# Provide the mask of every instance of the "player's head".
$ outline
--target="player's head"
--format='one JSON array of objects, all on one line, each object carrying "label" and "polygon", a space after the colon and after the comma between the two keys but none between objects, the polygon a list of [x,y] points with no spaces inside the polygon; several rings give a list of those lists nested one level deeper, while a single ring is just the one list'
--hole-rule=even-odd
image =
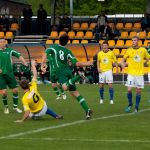
[{"label": "player's head", "polygon": [[132,46],[134,47],[138,47],[139,37],[138,36],[134,36],[132,39]]},{"label": "player's head", "polygon": [[105,52],[107,52],[109,47],[109,45],[107,41],[104,41],[102,44],[102,50]]},{"label": "player's head", "polygon": [[24,90],[28,90],[30,85],[29,86],[29,81],[25,80],[22,80],[20,83],[21,88]]},{"label": "player's head", "polygon": [[2,50],[6,48],[6,45],[7,43],[5,39],[0,39],[0,49],[2,49]]},{"label": "player's head", "polygon": [[148,42],[147,44],[148,48],[150,46],[150,42]]},{"label": "player's head", "polygon": [[68,43],[69,37],[67,34],[64,34],[60,36],[59,41],[60,45],[64,46]]}]

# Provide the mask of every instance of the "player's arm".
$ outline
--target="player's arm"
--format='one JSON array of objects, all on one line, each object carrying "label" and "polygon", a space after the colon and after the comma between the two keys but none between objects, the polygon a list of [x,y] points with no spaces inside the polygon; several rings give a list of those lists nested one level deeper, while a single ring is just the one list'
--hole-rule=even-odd
[{"label": "player's arm", "polygon": [[24,66],[28,66],[27,62],[25,60],[21,55],[19,58],[19,59],[23,64]]},{"label": "player's arm", "polygon": [[99,56],[98,54],[97,61],[97,69],[100,74],[101,72],[100,65],[100,61]]},{"label": "player's arm", "polygon": [[37,78],[37,72],[36,67],[36,63],[33,59],[31,62],[31,63],[33,75],[33,79],[31,80],[36,80]]},{"label": "player's arm", "polygon": [[121,64],[122,69],[124,69],[126,65],[126,62],[125,64],[126,60],[129,56],[128,50],[127,50],[122,59]]},{"label": "player's arm", "polygon": [[92,61],[89,61],[85,62],[76,62],[75,66],[80,67],[92,66],[93,64],[93,62]]},{"label": "player's arm", "polygon": [[19,123],[23,122],[29,118],[30,111],[28,110],[27,109],[24,113],[23,117],[21,118],[23,119],[17,120],[15,122]]},{"label": "player's arm", "polygon": [[41,65],[41,70],[44,72],[46,72],[45,63],[46,65],[47,54],[45,53],[44,55],[43,53]]}]

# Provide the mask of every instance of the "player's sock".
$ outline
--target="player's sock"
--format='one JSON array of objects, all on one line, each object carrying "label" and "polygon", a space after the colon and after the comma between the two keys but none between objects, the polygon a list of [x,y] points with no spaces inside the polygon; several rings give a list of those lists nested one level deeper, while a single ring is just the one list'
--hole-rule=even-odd
[{"label": "player's sock", "polygon": [[53,89],[58,97],[59,95],[60,97],[60,95],[59,91],[57,87],[54,87]]},{"label": "player's sock", "polygon": [[141,95],[137,93],[136,96],[136,103],[135,108],[137,108],[138,109],[141,97]]},{"label": "player's sock", "polygon": [[104,93],[104,88],[99,88],[100,99],[104,99],[104,95],[103,97]]},{"label": "player's sock", "polygon": [[85,111],[86,112],[87,112],[89,108],[84,98],[80,95],[76,98],[81,105],[82,107]]},{"label": "player's sock", "polygon": [[113,88],[109,88],[110,100],[113,100],[114,91]]},{"label": "player's sock", "polygon": [[46,114],[50,115],[55,118],[58,116],[58,115],[49,108],[47,108]]},{"label": "player's sock", "polygon": [[8,108],[8,105],[7,96],[2,96],[2,100],[5,107]]},{"label": "player's sock", "polygon": [[129,106],[130,106],[134,105],[132,103],[132,92],[128,92],[127,94]]},{"label": "player's sock", "polygon": [[67,85],[71,86],[69,85],[74,85],[75,83],[76,82],[80,80],[80,75],[79,77],[78,75],[74,77],[67,82]]},{"label": "player's sock", "polygon": [[65,94],[63,89],[61,85],[60,87],[60,90],[62,95]]},{"label": "player's sock", "polygon": [[13,108],[17,108],[18,104],[18,92],[17,94],[13,93]]}]

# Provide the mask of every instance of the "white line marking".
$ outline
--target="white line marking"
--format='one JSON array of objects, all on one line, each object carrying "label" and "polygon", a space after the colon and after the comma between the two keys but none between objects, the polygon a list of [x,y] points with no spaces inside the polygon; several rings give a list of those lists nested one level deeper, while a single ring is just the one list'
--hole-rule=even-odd
[{"label": "white line marking", "polygon": [[124,143],[150,143],[150,140],[136,140],[122,139],[111,139],[113,140],[109,139],[111,140],[97,139],[71,139],[57,138],[7,138],[10,140],[33,140],[31,141],[35,140],[39,140],[42,141],[40,140],[47,141],[71,141],[86,142],[111,142],[115,143],[115,142],[119,143],[117,142]]},{"label": "white line marking", "polygon": [[[88,120],[83,120],[75,121],[70,123],[66,123],[58,125],[46,127],[45,128],[41,128],[29,131],[17,133],[15,134],[11,134],[7,136],[1,136],[0,139],[4,139],[11,138],[19,137],[24,135],[28,135],[34,133],[36,133],[48,130],[60,128],[74,125],[79,124],[92,122],[91,121],[99,120],[103,120],[106,119],[119,117],[126,116],[130,116],[134,114],[135,113],[129,113],[127,114],[115,114],[110,116],[106,116],[95,118],[92,119],[87,121]],[[150,109],[144,109],[139,112],[143,112],[150,111]]]}]

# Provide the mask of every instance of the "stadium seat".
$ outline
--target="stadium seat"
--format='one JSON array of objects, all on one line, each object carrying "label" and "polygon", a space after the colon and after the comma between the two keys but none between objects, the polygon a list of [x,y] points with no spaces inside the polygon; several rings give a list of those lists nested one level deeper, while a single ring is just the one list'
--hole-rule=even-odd
[{"label": "stadium seat", "polygon": [[114,47],[115,45],[115,41],[114,40],[110,40],[108,41],[109,47]]},{"label": "stadium seat", "polygon": [[150,39],[150,31],[149,31],[146,38]]},{"label": "stadium seat", "polygon": [[123,62],[122,61],[122,58],[118,58],[117,61],[119,63]]},{"label": "stadium seat", "polygon": [[148,72],[148,67],[144,67],[144,74],[147,74]]},{"label": "stadium seat", "polygon": [[102,46],[102,43],[106,40],[99,40],[99,42]]},{"label": "stadium seat", "polygon": [[78,23],[73,23],[73,25],[72,29],[75,30],[79,30],[80,28],[80,24]]},{"label": "stadium seat", "polygon": [[122,69],[122,73],[125,74],[127,74],[127,71],[128,67],[124,67],[126,68]]},{"label": "stadium seat", "polygon": [[124,45],[124,40],[117,40],[117,42],[115,46],[116,47],[123,47]]},{"label": "stadium seat", "polygon": [[75,37],[75,32],[74,31],[70,31],[69,30],[68,35],[70,39],[74,39]]},{"label": "stadium seat", "polygon": [[124,31],[125,32],[121,32],[121,34],[119,38],[121,39],[125,39],[128,38],[128,32]]},{"label": "stadium seat", "polygon": [[145,39],[146,37],[146,32],[142,31],[143,32],[139,32],[138,37],[141,39]]},{"label": "stadium seat", "polygon": [[85,34],[84,39],[93,39],[93,32],[91,31],[87,31]]},{"label": "stadium seat", "polygon": [[50,34],[50,38],[54,38],[52,39],[57,38],[58,38],[58,32],[56,31],[52,31]]},{"label": "stadium seat", "polygon": [[124,26],[123,23],[118,23],[117,22],[116,27],[118,30],[122,30]]},{"label": "stadium seat", "polygon": [[124,30],[131,30],[133,25],[131,24],[133,23],[125,23]]},{"label": "stadium seat", "polygon": [[74,40],[73,39],[72,44],[79,44],[79,40]]},{"label": "stadium seat", "polygon": [[95,28],[96,24],[97,23],[90,23],[88,30],[93,30]]},{"label": "stadium seat", "polygon": [[12,39],[13,37],[13,32],[7,31],[5,37],[3,38],[8,39]]},{"label": "stadium seat", "polygon": [[[113,74],[116,74],[116,67],[113,67]],[[118,73],[120,73],[120,67],[118,67]]]},{"label": "stadium seat", "polygon": [[132,37],[137,36],[137,32],[133,31],[131,31],[128,37],[129,38],[134,38]]},{"label": "stadium seat", "polygon": [[147,47],[147,46],[150,41],[150,40],[145,40],[143,46]]},{"label": "stadium seat", "polygon": [[138,46],[142,46],[143,44],[142,45],[142,40],[139,40],[138,42]]},{"label": "stadium seat", "polygon": [[55,42],[55,44],[59,44],[59,40],[55,40],[54,44]]},{"label": "stadium seat", "polygon": [[80,39],[81,39],[85,36],[84,35],[83,31],[78,31],[75,37],[75,38]]},{"label": "stadium seat", "polygon": [[11,31],[15,31],[19,29],[19,25],[16,23],[12,23],[10,29]]},{"label": "stadium seat", "polygon": [[88,42],[88,40],[81,40],[82,45],[83,44],[87,44]]},{"label": "stadium seat", "polygon": [[113,28],[114,27],[114,23],[112,22],[107,24],[109,25],[109,27]]},{"label": "stadium seat", "polygon": [[80,30],[87,30],[88,28],[88,23],[84,23],[86,22],[82,23],[81,24]]},{"label": "stadium seat", "polygon": [[113,49],[114,54],[116,55],[120,55],[120,53],[119,49]]},{"label": "stadium seat", "polygon": [[126,51],[126,49],[122,49],[120,55],[124,55]]},{"label": "stadium seat", "polygon": [[0,38],[4,38],[4,32],[2,30],[0,33]]},{"label": "stadium seat", "polygon": [[66,32],[65,31],[60,31],[59,36],[59,37],[64,34],[66,34]]},{"label": "stadium seat", "polygon": [[140,22],[136,23],[138,22],[134,23],[132,30],[140,30],[141,28],[141,23]]},{"label": "stadium seat", "polygon": [[132,40],[126,40],[126,42],[124,46],[127,47],[131,47],[132,45]]},{"label": "stadium seat", "polygon": [[53,44],[53,40],[48,40],[47,39],[46,44]]}]

